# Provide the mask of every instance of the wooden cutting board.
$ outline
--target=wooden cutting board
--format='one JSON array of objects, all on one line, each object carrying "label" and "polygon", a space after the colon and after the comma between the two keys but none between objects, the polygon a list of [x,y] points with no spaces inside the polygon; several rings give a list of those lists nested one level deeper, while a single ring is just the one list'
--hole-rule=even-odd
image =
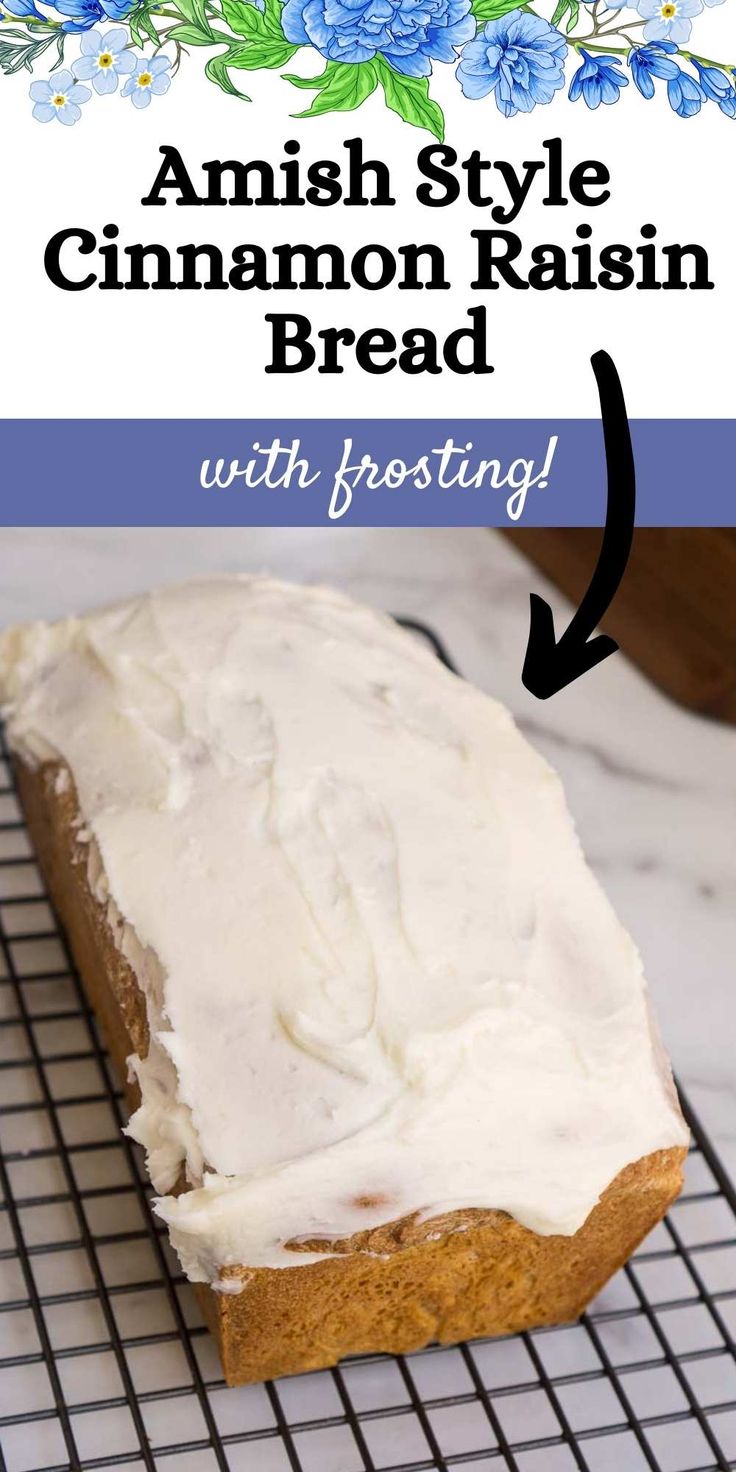
[{"label": "wooden cutting board", "polygon": [[[736,528],[673,529],[637,528],[625,576],[602,627],[631,659],[670,696],[693,710],[736,724]],[[504,530],[504,534],[576,604],[585,592],[597,560],[601,539],[601,529],[576,528],[540,529],[523,527]]]}]

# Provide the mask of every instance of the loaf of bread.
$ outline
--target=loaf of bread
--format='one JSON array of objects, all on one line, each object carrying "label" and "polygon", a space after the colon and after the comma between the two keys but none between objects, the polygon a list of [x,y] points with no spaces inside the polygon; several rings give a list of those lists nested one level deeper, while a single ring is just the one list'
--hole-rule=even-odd
[{"label": "loaf of bread", "polygon": [[505,709],[453,675],[395,623],[326,590],[233,576],[177,586],[83,618],[11,629],[0,641],[0,692],[22,800],[40,863],[133,1108],[128,1132],[144,1146],[159,1213],[216,1335],[227,1380],[234,1384],[331,1365],[348,1353],[402,1350],[573,1319],[663,1214],[679,1190],[687,1133],[649,1006],[638,955],[585,864],[557,778],[521,737]]}]

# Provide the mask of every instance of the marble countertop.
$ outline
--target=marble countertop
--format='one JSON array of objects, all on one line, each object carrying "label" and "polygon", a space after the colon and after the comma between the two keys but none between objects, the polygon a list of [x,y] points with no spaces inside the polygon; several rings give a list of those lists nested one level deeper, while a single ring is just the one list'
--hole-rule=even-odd
[{"label": "marble countertop", "polygon": [[478,529],[354,529],[342,526],[322,529],[222,529],[162,528],[4,529],[0,541],[0,624],[58,614],[140,591],[151,584],[207,570],[267,570],[286,577],[332,582],[367,602],[432,623],[463,673],[509,705],[527,735],[560,772],[587,856],[642,951],[661,1026],[679,1078],[732,1175],[736,1175],[736,984],[735,834],[736,830],[736,731],[684,712],[663,696],[618,654],[550,701],[541,704],[524,690],[520,677],[526,640],[529,590],[542,591],[561,620],[569,616],[563,601],[499,535]]}]

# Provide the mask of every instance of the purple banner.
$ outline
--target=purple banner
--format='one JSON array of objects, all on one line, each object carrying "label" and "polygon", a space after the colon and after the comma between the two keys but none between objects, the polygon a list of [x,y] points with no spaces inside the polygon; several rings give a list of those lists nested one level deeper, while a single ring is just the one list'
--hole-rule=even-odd
[{"label": "purple banner", "polygon": [[[1,420],[4,525],[376,525],[597,526],[605,520],[607,487],[601,422],[594,420],[115,420]],[[637,524],[655,526],[736,525],[736,420],[634,421],[631,425],[637,472]]]}]

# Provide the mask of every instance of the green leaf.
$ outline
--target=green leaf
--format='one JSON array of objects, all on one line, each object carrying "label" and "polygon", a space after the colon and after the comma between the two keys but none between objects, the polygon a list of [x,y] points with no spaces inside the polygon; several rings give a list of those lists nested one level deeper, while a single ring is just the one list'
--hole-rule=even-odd
[{"label": "green leaf", "polygon": [[263,35],[265,28],[264,16],[249,0],[223,0],[222,11],[224,18],[232,31],[241,36],[255,39]]},{"label": "green leaf", "polygon": [[278,68],[288,62],[299,48],[283,38],[279,39],[265,38],[254,41],[242,47],[231,49],[228,58],[228,65],[236,68],[253,70]]},{"label": "green leaf", "polygon": [[204,45],[208,46],[212,44],[213,38],[212,33],[200,29],[190,24],[183,24],[169,29],[167,39],[174,39],[185,45],[200,46]]},{"label": "green leaf", "polygon": [[222,13],[230,28],[237,34],[252,38],[258,38],[266,35],[283,40],[284,36],[281,19],[282,11],[281,0],[265,0],[264,10],[260,10],[249,0],[223,0]]},{"label": "green leaf", "polygon": [[326,74],[325,72],[316,78],[299,76],[295,74],[283,74],[283,79],[289,82],[297,88],[308,89],[313,90],[327,84],[322,82]]},{"label": "green leaf", "polygon": [[131,37],[135,44],[142,46],[144,43],[144,36],[140,24],[139,18],[135,13],[131,13],[127,19],[127,21],[130,31]]},{"label": "green leaf", "polygon": [[289,74],[283,78],[296,87],[316,90],[318,94],[308,109],[295,116],[308,117],[336,111],[350,111],[360,106],[373,92],[380,80],[387,105],[405,121],[428,130],[442,142],[444,135],[444,120],[441,108],[428,96],[428,80],[405,77],[396,72],[379,55],[371,61],[355,64],[329,61],[320,76],[307,78]]},{"label": "green leaf", "polygon": [[184,20],[189,22],[199,29],[206,30],[210,29],[207,18],[206,0],[176,0],[177,7]]},{"label": "green leaf", "polygon": [[473,0],[472,12],[475,17],[484,22],[499,18],[513,10],[523,8],[523,0]]},{"label": "green leaf", "polygon": [[[378,86],[374,62],[365,62],[356,64],[328,61],[324,72],[317,77],[305,81],[303,85],[317,89],[318,93],[308,109],[293,116],[300,117],[311,117],[337,111],[342,112],[356,110]],[[301,79],[296,85],[302,85]]]},{"label": "green leaf", "polygon": [[441,108],[428,95],[428,78],[412,78],[395,72],[382,57],[376,57],[373,63],[382,86],[387,106],[409,124],[428,130],[442,142],[444,138],[444,118]]},{"label": "green leaf", "polygon": [[162,43],[158,33],[149,13],[145,10],[140,17],[140,24],[145,33],[155,46],[160,47]]},{"label": "green leaf", "polygon": [[282,15],[282,0],[265,0],[263,18],[266,29],[270,31],[273,35],[283,36]]},{"label": "green leaf", "polygon": [[[143,47],[148,39],[159,49],[163,43],[151,15],[149,8],[139,5],[126,16],[125,20],[130,29],[131,37],[135,44]],[[158,7],[153,7],[155,13]]]},{"label": "green leaf", "polygon": [[328,61],[322,73],[312,77],[303,77],[292,74],[284,74],[283,79],[288,81],[293,85],[301,88],[315,90],[322,90],[330,86],[336,73],[343,69],[344,64]]},{"label": "green leaf", "polygon": [[57,48],[57,58],[51,70],[56,69],[62,60],[65,34],[55,28],[34,27],[34,36],[25,30],[3,26],[0,36],[0,70],[7,75],[13,75],[24,68],[32,73],[34,64],[54,43]]},{"label": "green leaf", "polygon": [[230,52],[212,57],[205,66],[205,75],[228,95],[237,97],[244,101],[251,101],[249,97],[238,90],[232,82],[227,71]]},{"label": "green leaf", "polygon": [[246,45],[230,45],[227,65],[244,69],[276,68],[283,65],[291,59],[298,47],[286,39],[281,28],[281,7],[277,0],[267,0],[267,8],[263,13],[247,0],[223,0],[223,15],[231,29],[245,38]]},{"label": "green leaf", "polygon": [[579,0],[559,0],[550,23],[558,28],[567,14],[568,17],[565,29],[567,34],[571,32],[577,23],[580,9]]},{"label": "green leaf", "polygon": [[56,36],[57,52],[57,57],[50,69],[52,73],[60,67],[64,59],[64,43],[61,35]]}]

